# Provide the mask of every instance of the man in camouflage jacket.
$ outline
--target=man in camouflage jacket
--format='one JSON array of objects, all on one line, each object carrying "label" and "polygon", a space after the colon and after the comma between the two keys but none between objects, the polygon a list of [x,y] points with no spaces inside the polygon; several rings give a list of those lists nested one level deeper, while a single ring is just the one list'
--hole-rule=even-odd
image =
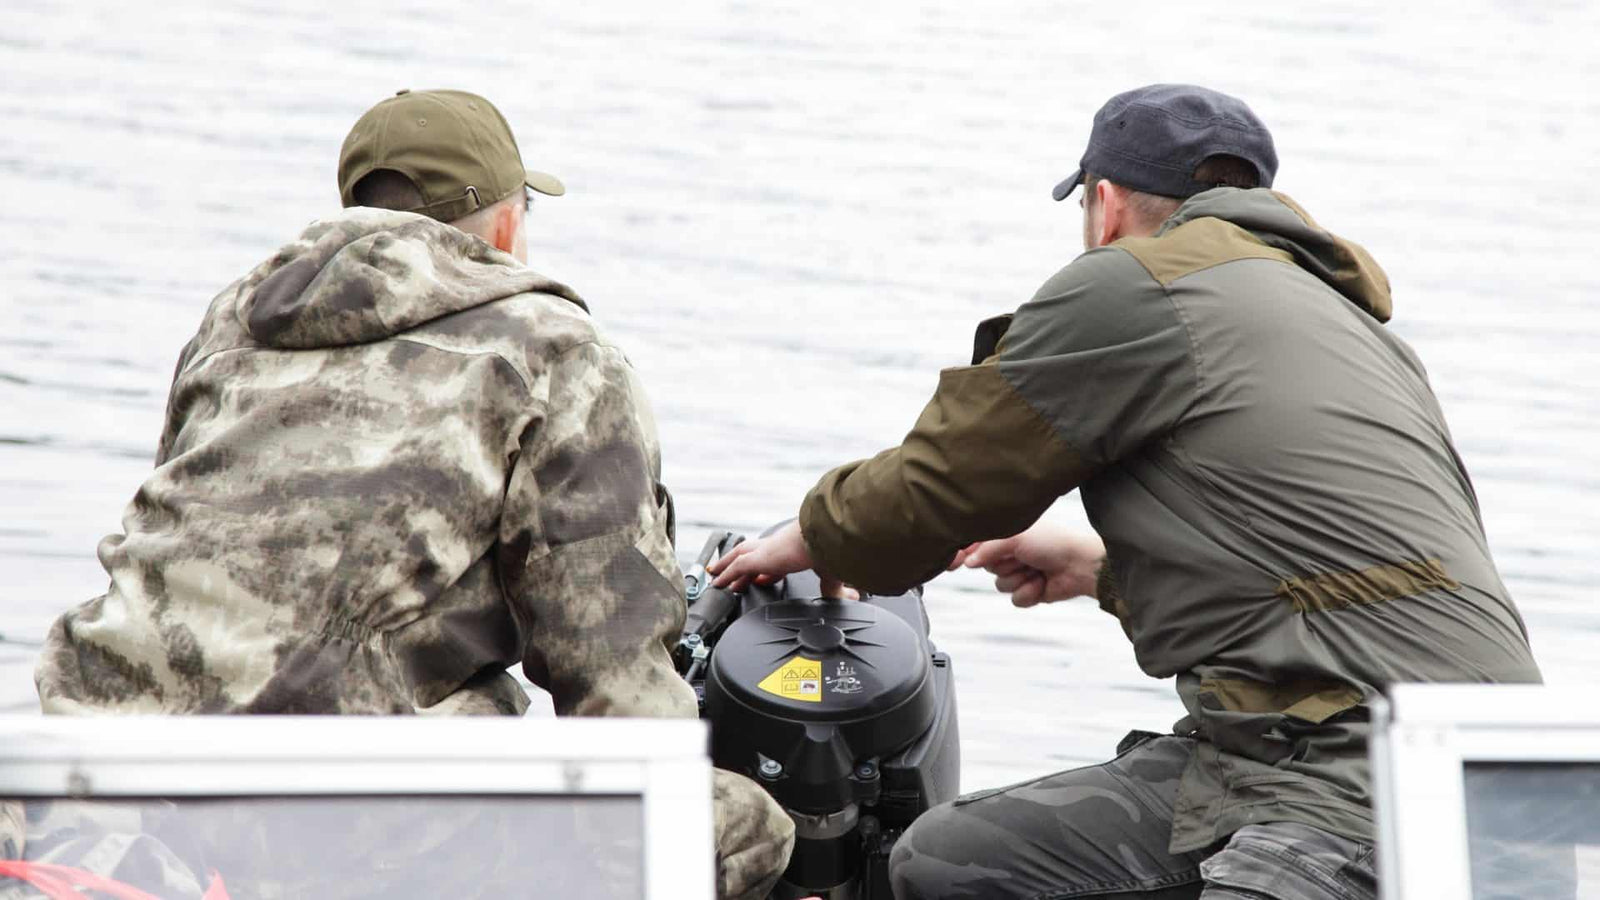
[{"label": "man in camouflage jacket", "polygon": [[[460,92],[402,92],[363,115],[346,142],[339,169],[344,202],[414,210],[358,208],[316,223],[216,297],[178,362],[153,471],[97,554],[112,579],[107,593],[65,614],[53,626],[36,672],[41,702],[48,713],[522,714],[529,700],[505,668],[520,661],[529,680],[550,692],[557,715],[695,716],[697,702],[668,655],[686,616],[669,495],[661,484],[656,428],[635,373],[574,292],[524,266],[524,189],[562,193],[554,177],[525,170],[509,129],[487,100]],[[793,823],[753,782],[718,770],[714,802],[723,896],[762,897],[787,861]]]}]

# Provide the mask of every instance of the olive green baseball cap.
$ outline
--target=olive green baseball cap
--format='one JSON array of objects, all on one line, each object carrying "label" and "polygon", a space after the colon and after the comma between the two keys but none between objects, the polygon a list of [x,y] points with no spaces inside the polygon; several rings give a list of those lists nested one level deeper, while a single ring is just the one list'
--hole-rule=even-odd
[{"label": "olive green baseball cap", "polygon": [[343,142],[338,165],[338,180],[343,207],[355,206],[354,187],[365,176],[378,169],[390,169],[408,178],[421,193],[424,203],[410,210],[448,223],[509,196],[524,186],[550,196],[564,195],[565,187],[555,176],[526,168],[506,118],[487,100],[470,92],[451,90],[412,91],[408,89],[378,103],[361,116]]}]

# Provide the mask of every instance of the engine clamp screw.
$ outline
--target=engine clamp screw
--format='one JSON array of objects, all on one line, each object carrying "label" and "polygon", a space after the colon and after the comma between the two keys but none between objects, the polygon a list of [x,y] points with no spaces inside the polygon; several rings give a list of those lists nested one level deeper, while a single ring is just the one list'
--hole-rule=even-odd
[{"label": "engine clamp screw", "polygon": [[877,766],[873,763],[869,761],[860,764],[856,770],[856,778],[866,780],[877,777]]},{"label": "engine clamp screw", "polygon": [[783,766],[778,761],[771,759],[764,759],[759,766],[759,774],[765,778],[778,778],[783,772]]}]

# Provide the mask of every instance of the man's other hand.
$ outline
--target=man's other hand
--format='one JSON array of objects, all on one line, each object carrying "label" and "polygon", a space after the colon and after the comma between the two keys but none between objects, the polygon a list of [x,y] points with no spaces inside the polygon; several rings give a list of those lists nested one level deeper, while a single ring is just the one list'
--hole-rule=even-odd
[{"label": "man's other hand", "polygon": [[[815,568],[796,519],[768,536],[744,541],[707,566],[707,571],[714,576],[713,586],[734,591],[743,591],[750,583],[769,584],[789,574]],[[823,597],[857,599],[857,592],[844,586],[840,581],[818,571]]]},{"label": "man's other hand", "polygon": [[1082,596],[1095,597],[1097,576],[1106,556],[1103,542],[1093,532],[1077,533],[1038,522],[1025,532],[1012,537],[976,543],[960,551],[951,563],[950,569],[963,564],[970,568],[983,568],[996,576],[995,585],[998,591],[1011,594],[1014,606],[1025,607]]}]

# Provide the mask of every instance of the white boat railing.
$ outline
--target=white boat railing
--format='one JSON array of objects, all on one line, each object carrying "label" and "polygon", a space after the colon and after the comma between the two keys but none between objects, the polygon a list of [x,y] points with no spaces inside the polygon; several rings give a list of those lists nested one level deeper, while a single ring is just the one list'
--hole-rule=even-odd
[{"label": "white boat railing", "polygon": [[[267,798],[282,807],[328,797],[328,806],[355,801],[391,817],[412,808],[423,818],[429,808],[513,810],[520,798],[528,808],[561,809],[563,818],[584,827],[607,822],[606,844],[638,848],[641,858],[606,861],[614,869],[632,867],[644,900],[713,897],[711,775],[705,726],[697,720],[555,719],[472,717],[68,717],[0,716],[0,799],[44,804],[54,800],[129,807],[141,800],[158,800],[169,810],[236,799],[241,807]],[[545,835],[577,862],[581,836]],[[522,848],[531,860],[541,851],[541,834],[528,834]],[[637,839],[611,832],[637,828]]]},{"label": "white boat railing", "polygon": [[1466,900],[1483,897],[1600,898],[1600,687],[1508,685],[1405,684],[1392,687],[1387,701],[1374,702],[1374,728],[1371,746],[1382,900]]}]

